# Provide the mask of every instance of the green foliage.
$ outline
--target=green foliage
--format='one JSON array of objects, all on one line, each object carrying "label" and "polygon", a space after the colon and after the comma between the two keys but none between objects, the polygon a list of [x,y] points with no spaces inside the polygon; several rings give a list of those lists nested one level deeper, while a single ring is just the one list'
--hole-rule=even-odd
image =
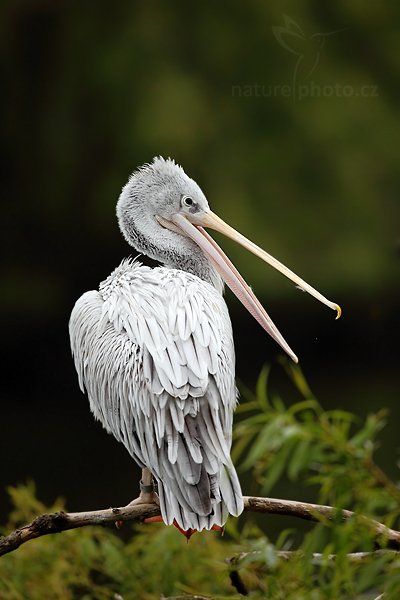
[{"label": "green foliage", "polygon": [[367,515],[383,515],[386,523],[392,525],[399,517],[400,490],[382,471],[375,463],[373,457],[377,444],[377,437],[385,423],[385,411],[368,415],[363,424],[352,414],[343,410],[324,411],[313,395],[299,368],[285,363],[286,370],[302,399],[288,408],[280,397],[269,398],[267,391],[267,370],[262,371],[257,387],[257,395],[238,408],[239,413],[247,415],[235,428],[234,436],[237,441],[232,455],[237,462],[243,455],[242,469],[252,469],[260,485],[261,494],[268,493],[284,474],[292,482],[301,481],[302,485],[311,483],[317,489],[316,502],[333,505],[339,508],[358,509]]},{"label": "green foliage", "polygon": [[[5,556],[0,560],[0,599],[5,600],[42,600],[46,598],[59,598],[73,600],[77,598],[103,600],[113,599],[117,593],[126,600],[148,600],[160,597],[161,592],[166,595],[201,590],[211,594],[229,593],[232,588],[226,575],[225,556],[235,552],[235,547],[222,544],[216,533],[194,535],[188,547],[184,537],[174,527],[153,524],[133,527],[130,541],[125,543],[117,536],[112,527],[89,527],[43,537],[28,543],[13,553]],[[34,486],[29,484],[9,489],[15,507],[5,530],[9,531],[31,520],[39,514],[64,508],[61,500],[47,508],[36,499]]]},{"label": "green foliage", "polygon": [[[252,512],[228,522],[224,538],[213,532],[195,534],[188,545],[176,528],[159,525],[125,526],[125,533],[130,532],[128,541],[122,541],[113,528],[89,527],[36,539],[0,559],[0,598],[6,600],[39,600],[46,598],[105,600],[118,598],[152,600],[162,597],[190,594],[201,594],[211,598],[241,598],[240,592],[255,598],[298,600],[374,599],[384,592],[384,599],[397,599],[400,594],[400,556],[395,552],[376,552],[376,540],[362,515],[376,519],[392,527],[399,527],[399,489],[380,469],[373,460],[377,437],[384,424],[384,413],[368,416],[363,424],[346,411],[324,411],[312,394],[299,369],[287,366],[287,373],[303,398],[287,408],[280,397],[271,397],[267,390],[268,370],[262,372],[256,390],[239,408],[241,419],[235,430],[234,455],[244,469],[249,469],[259,485],[259,495],[265,494],[284,478],[302,486],[308,483],[315,502],[338,506],[337,517],[332,520],[322,519],[304,532],[283,529],[276,540],[269,539],[256,523]],[[12,530],[42,513],[64,508],[62,500],[47,508],[37,499],[34,484],[8,489],[14,506],[4,532]],[[347,521],[341,520],[341,508],[353,509],[359,515]],[[368,553],[361,558],[353,555],[361,551]],[[378,542],[385,547],[384,539]]]},{"label": "green foliage", "polygon": [[[351,553],[363,551],[372,552],[376,546],[371,531],[361,515],[376,519],[390,527],[399,528],[400,506],[400,490],[374,462],[374,452],[378,446],[377,438],[385,423],[385,411],[367,416],[363,423],[351,413],[341,410],[324,411],[312,393],[299,368],[285,362],[284,367],[302,399],[288,408],[280,397],[269,395],[267,389],[268,369],[264,369],[259,378],[255,396],[247,392],[248,402],[241,404],[238,410],[244,417],[235,427],[233,456],[236,462],[241,460],[242,471],[250,469],[262,496],[269,492],[284,477],[294,484],[310,485],[314,503],[333,505],[338,508],[337,518],[332,521],[324,519],[308,533],[303,535],[294,558],[288,561],[277,560],[275,565],[264,557],[263,564],[270,566],[263,582],[272,598],[312,598],[317,600],[328,598],[361,598],[360,594],[385,589],[385,598],[398,598],[400,593],[399,558],[395,555],[373,555],[360,564],[355,564],[347,557]],[[275,551],[292,547],[292,534],[288,531],[275,543]],[[352,509],[358,516],[346,522],[341,519],[340,509]],[[261,554],[253,553],[244,559],[244,567],[260,562]],[[257,542],[269,548],[269,541],[260,537]],[[328,558],[332,554],[336,554],[335,561]],[[321,554],[316,564],[315,553]]]}]

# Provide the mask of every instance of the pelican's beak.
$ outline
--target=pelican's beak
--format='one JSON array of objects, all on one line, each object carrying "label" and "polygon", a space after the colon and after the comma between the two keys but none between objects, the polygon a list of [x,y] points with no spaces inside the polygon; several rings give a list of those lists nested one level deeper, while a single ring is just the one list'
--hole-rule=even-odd
[{"label": "pelican's beak", "polygon": [[336,318],[340,318],[341,312],[340,307],[326,298],[276,259],[253,243],[227,224],[210,210],[199,214],[187,215],[178,212],[172,217],[172,221],[178,230],[193,240],[202,250],[209,259],[229,287],[252,315],[267,332],[288,354],[297,363],[298,359],[276,327],[267,313],[255,295],[226,255],[209,234],[203,229],[208,226],[234,240],[291,279],[296,285],[316,298],[337,312]]}]

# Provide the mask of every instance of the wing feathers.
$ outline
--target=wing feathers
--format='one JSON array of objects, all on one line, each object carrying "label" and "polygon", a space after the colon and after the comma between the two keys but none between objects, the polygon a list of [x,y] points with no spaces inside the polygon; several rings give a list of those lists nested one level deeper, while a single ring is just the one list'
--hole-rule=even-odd
[{"label": "wing feathers", "polygon": [[234,379],[234,355],[230,321],[222,297],[212,286],[187,273],[163,268],[151,269],[126,260],[100,287],[100,292],[88,292],[77,301],[70,322],[71,344],[81,387],[87,390],[93,413],[118,440],[122,441],[138,463],[149,468],[158,482],[160,504],[164,522],[172,523],[174,518],[183,529],[210,529],[214,524],[223,525],[229,512],[236,515],[243,509],[240,485],[230,458],[232,416],[236,403]]}]

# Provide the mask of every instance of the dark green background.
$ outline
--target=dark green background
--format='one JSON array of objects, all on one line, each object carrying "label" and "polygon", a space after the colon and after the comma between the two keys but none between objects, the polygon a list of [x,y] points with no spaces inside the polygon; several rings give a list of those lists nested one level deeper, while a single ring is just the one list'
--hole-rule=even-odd
[{"label": "dark green background", "polygon": [[[45,500],[63,493],[72,509],[96,508],[128,502],[137,492],[136,470],[126,452],[92,420],[86,398],[79,391],[69,351],[67,323],[74,300],[85,290],[95,288],[130,251],[117,229],[114,203],[131,170],[158,154],[174,157],[203,188],[213,210],[343,307],[343,318],[335,323],[334,314],[240,248],[218,239],[258,294],[300,359],[306,375],[323,405],[350,409],[361,415],[388,405],[392,411],[380,456],[383,465],[396,477],[399,409],[399,219],[399,128],[400,6],[398,2],[266,2],[69,2],[3,1],[0,17],[2,66],[2,259],[0,309],[3,319],[0,460],[0,488],[33,476]],[[291,394],[277,360],[279,349],[228,293],[235,332],[239,378],[251,386],[264,362],[273,362],[271,386],[287,397]],[[5,494],[1,491],[1,510],[5,511]]]}]

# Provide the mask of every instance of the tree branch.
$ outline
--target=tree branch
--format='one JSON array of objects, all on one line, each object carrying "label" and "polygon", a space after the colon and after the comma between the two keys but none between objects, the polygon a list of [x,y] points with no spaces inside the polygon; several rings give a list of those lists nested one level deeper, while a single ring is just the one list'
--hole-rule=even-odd
[{"label": "tree branch", "polygon": [[[240,568],[245,565],[241,562],[248,558],[255,560],[262,554],[258,551],[252,552],[243,552],[224,560],[229,567],[229,575],[232,586],[236,589],[238,593],[244,596],[249,595],[249,591],[246,587],[240,573]],[[357,565],[368,563],[377,558],[384,557],[394,559],[398,559],[400,555],[400,551],[396,550],[380,549],[375,551],[365,552],[358,552],[348,553],[345,555],[346,559],[350,564]],[[314,553],[310,556],[311,564],[318,566],[324,565],[328,562],[333,563],[338,559],[338,554],[332,554],[326,555],[319,553]],[[299,551],[295,550],[293,551],[276,551],[276,556],[284,561],[289,561],[305,555]],[[374,600],[381,600],[382,595]],[[343,558],[342,554],[339,558]]]},{"label": "tree branch", "polygon": [[[147,504],[76,513],[69,513],[62,511],[55,513],[45,514],[35,518],[32,522],[0,538],[0,556],[15,550],[23,544],[32,539],[50,534],[91,525],[103,525],[120,521],[131,521],[142,522],[147,518],[160,515],[159,507],[153,504]],[[244,503],[246,511],[285,515],[316,522],[323,518],[331,520],[339,514],[344,521],[356,517],[369,527],[374,536],[378,546],[383,545],[379,540],[380,537],[393,548],[400,549],[400,532],[389,528],[380,522],[347,510],[339,511],[334,507],[288,500],[254,497],[244,497]]]},{"label": "tree branch", "polygon": [[62,511],[54,513],[44,514],[35,518],[32,522],[14,531],[8,535],[0,538],[0,556],[15,550],[29,540],[46,535],[72,529],[93,525],[103,525],[119,521],[131,521],[142,522],[147,518],[160,515],[160,511],[158,506],[154,504],[148,504],[101,510],[73,513],[69,513]]},{"label": "tree branch", "polygon": [[[373,559],[384,557],[391,558],[399,558],[400,554],[400,550],[380,549],[375,551],[365,552],[354,552],[345,554],[349,563],[358,565],[370,562]],[[258,551],[252,552],[244,552],[236,555],[229,559],[226,559],[226,563],[231,566],[240,566],[240,562],[247,557],[257,558],[257,555],[262,554]],[[318,565],[328,562],[333,562],[338,558],[338,554],[333,554],[325,555],[321,553],[313,553],[311,556],[313,564]],[[303,555],[297,550],[292,551],[276,551],[276,556],[285,561],[291,560]]]},{"label": "tree branch", "polygon": [[382,537],[388,542],[391,548],[400,549],[400,531],[394,530],[375,520],[349,510],[341,510],[334,507],[303,502],[277,499],[254,497],[244,497],[245,509],[250,511],[291,516],[312,521],[321,521],[322,518],[332,520],[339,515],[345,521],[353,518],[357,518],[365,525],[369,527],[375,538],[377,545],[382,546],[378,538]]}]

